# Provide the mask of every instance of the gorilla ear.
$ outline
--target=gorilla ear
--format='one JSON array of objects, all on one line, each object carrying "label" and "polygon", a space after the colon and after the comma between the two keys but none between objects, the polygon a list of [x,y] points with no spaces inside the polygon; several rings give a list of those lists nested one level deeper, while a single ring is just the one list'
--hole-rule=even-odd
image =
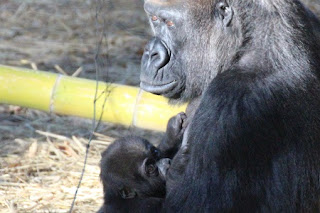
[{"label": "gorilla ear", "polygon": [[216,6],[220,17],[221,17],[224,26],[227,27],[229,26],[232,20],[233,16],[233,11],[226,1],[223,0],[223,1],[218,2]]},{"label": "gorilla ear", "polygon": [[119,188],[119,192],[120,194],[123,199],[132,199],[136,197],[136,192],[132,189],[128,187],[124,187],[120,189]]}]

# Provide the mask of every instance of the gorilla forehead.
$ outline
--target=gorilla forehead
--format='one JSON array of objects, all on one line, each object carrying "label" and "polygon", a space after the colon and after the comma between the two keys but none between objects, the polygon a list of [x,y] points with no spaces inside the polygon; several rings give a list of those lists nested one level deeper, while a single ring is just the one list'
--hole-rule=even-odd
[{"label": "gorilla forehead", "polygon": [[180,17],[183,13],[181,12],[185,11],[185,8],[183,6],[183,1],[179,0],[172,0],[168,1],[160,0],[145,0],[144,7],[145,10],[148,14],[155,15],[159,16],[163,18],[172,20],[173,17]]},{"label": "gorilla forehead", "polygon": [[169,6],[182,5],[180,4],[186,1],[180,0],[145,0],[145,4],[147,4],[149,6],[153,5],[158,7],[161,6]]},{"label": "gorilla forehead", "polygon": [[196,5],[197,7],[195,8],[200,9],[201,9],[201,5],[206,8],[211,5],[218,0],[145,0],[144,4],[144,8],[148,11],[152,12],[157,11],[161,11],[161,9],[163,9],[167,11],[169,9],[179,10],[179,11],[188,9],[193,8],[192,5]]},{"label": "gorilla forehead", "polygon": [[103,161],[105,161],[104,165],[107,171],[111,173],[118,173],[120,170],[121,167],[121,176],[122,174],[126,175],[126,173],[134,173],[131,171],[137,171],[137,161],[142,162],[145,157],[148,156],[150,146],[153,146],[149,142],[141,138],[132,136],[130,137],[122,138],[117,140],[109,146],[107,150],[103,154],[102,152]]},{"label": "gorilla forehead", "polygon": [[[194,9],[199,10],[208,9],[216,3],[220,1],[218,0],[146,0],[144,1],[145,7],[145,8],[151,11],[158,11],[162,9],[160,8],[167,9],[169,8],[181,10],[184,9],[184,10],[189,9],[193,10]],[[243,6],[249,4],[253,3],[259,5],[264,8],[274,9],[275,5],[282,5],[284,6],[289,3],[293,1],[292,0],[288,1],[289,0],[248,0],[244,1],[240,0],[229,0],[227,4],[238,4]]]}]

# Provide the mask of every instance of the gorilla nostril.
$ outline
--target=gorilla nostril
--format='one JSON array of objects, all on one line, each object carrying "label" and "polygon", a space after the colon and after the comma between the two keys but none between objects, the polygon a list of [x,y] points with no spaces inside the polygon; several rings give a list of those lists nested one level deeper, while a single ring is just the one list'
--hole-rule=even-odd
[{"label": "gorilla nostril", "polygon": [[154,59],[158,56],[160,55],[156,52],[152,52],[154,53],[151,53],[150,58],[152,61]]}]

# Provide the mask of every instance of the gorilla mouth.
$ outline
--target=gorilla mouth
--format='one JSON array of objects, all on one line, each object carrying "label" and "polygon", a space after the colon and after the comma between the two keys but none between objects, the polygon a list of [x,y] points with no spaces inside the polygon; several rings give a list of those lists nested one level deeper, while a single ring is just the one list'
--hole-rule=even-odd
[{"label": "gorilla mouth", "polygon": [[152,93],[157,94],[157,95],[166,93],[173,90],[172,89],[179,83],[175,80],[164,84],[150,84],[145,82],[141,82],[140,84],[140,88],[148,92]]}]

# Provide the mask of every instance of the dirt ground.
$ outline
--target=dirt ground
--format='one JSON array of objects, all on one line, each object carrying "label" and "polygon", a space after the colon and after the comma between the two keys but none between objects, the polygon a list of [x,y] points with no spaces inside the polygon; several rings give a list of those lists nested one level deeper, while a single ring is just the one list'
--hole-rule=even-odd
[{"label": "dirt ground", "polygon": [[[96,55],[99,71],[99,80],[137,86],[139,82],[140,60],[144,45],[150,36],[149,28],[142,6],[143,0],[4,0],[0,0],[0,7],[0,64],[10,65],[72,75],[76,70],[81,70],[77,77],[95,79],[96,74],[95,59]],[[76,189],[82,168],[85,150],[92,124],[91,120],[51,114],[29,109],[13,106],[0,105],[0,212],[68,212]],[[159,141],[161,133],[154,132],[103,123],[96,133],[90,149],[88,162],[85,175],[75,205],[74,212],[93,212],[99,209],[102,201],[102,189],[99,179],[99,164],[101,151],[105,149],[115,138],[125,135],[133,134],[140,135],[154,142]],[[303,0],[307,5],[320,16],[320,0]],[[98,52],[99,41],[101,41],[101,48]]]}]

